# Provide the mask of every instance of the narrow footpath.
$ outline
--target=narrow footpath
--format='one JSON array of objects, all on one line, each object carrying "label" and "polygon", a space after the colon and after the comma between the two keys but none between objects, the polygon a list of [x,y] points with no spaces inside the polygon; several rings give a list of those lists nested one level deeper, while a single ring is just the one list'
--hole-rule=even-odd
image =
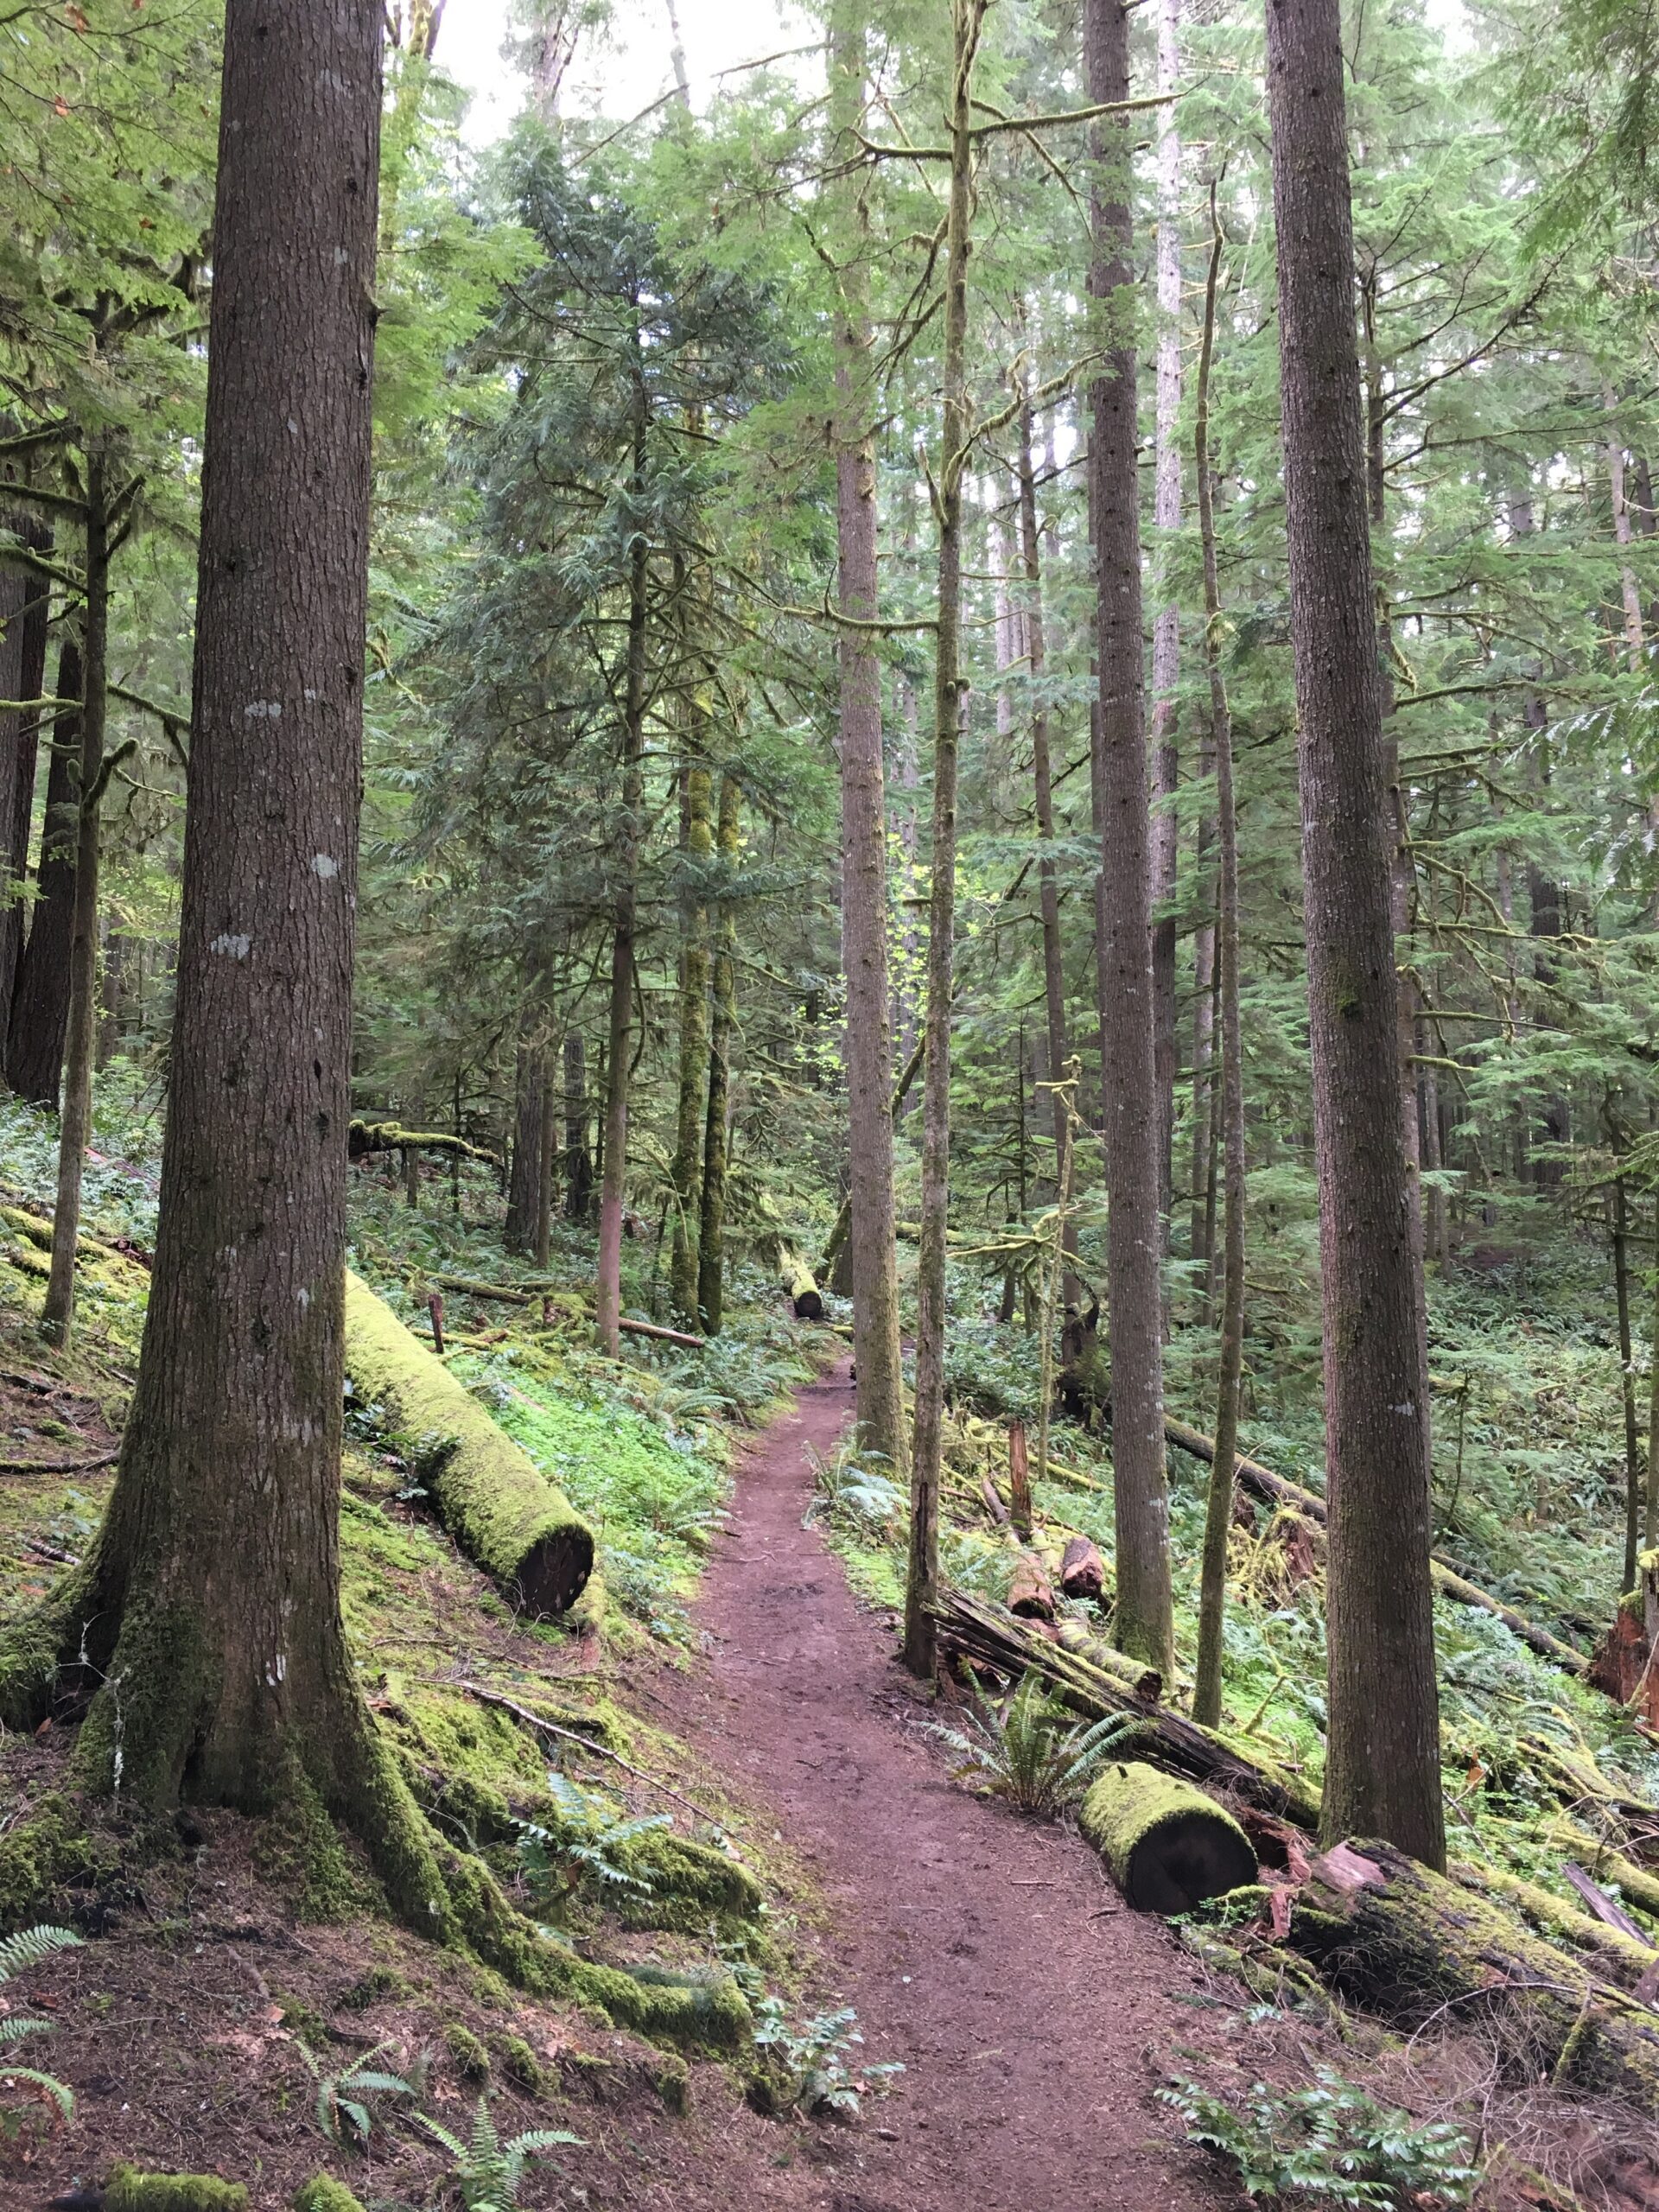
[{"label": "narrow footpath", "polygon": [[740,1468],[730,1529],[716,1546],[696,1618],[712,1644],[708,1669],[683,1688],[679,1723],[716,1765],[746,1777],[821,1882],[832,1916],[828,1945],[841,1970],[836,2001],[856,2007],[869,2058],[901,2061],[906,2071],[844,2137],[832,2171],[779,2178],[776,2203],[843,2212],[1195,2212],[1240,2202],[1150,2093],[1170,2068],[1199,2074],[1209,2055],[1252,2059],[1239,2020],[1248,2000],[1207,1983],[1162,1923],[1128,1911],[1087,1847],[1057,1825],[1031,1821],[957,1788],[896,1662],[887,1627],[855,1605],[839,1562],[803,1519],[813,1493],[809,1448],[828,1453],[852,1413],[854,1390],[844,1363],[761,1436]]}]

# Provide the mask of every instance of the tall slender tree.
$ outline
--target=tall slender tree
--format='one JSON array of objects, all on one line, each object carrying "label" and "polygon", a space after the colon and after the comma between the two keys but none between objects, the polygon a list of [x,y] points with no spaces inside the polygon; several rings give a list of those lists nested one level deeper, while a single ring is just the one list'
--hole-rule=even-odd
[{"label": "tall slender tree", "polygon": [[1297,705],[1308,993],[1319,1201],[1329,1514],[1327,1764],[1322,1810],[1325,1837],[1380,1835],[1436,1866],[1445,1859],[1432,1599],[1427,1411],[1418,1379],[1421,1286],[1400,1108],[1397,1006],[1389,880],[1391,849],[1362,429],[1339,0],[1267,0],[1268,48],[1278,283],[1285,485]]},{"label": "tall slender tree", "polygon": [[[1110,117],[1096,124],[1090,290],[1103,321],[1106,362],[1090,386],[1091,531],[1096,567],[1099,702],[1094,725],[1094,779],[1103,858],[1096,881],[1098,1003],[1109,1202],[1108,1283],[1112,1369],[1118,1641],[1125,1650],[1173,1675],[1173,1649],[1163,1408],[1160,1145],[1154,1038],[1148,799],[1142,664],[1141,600],[1129,164],[1132,126]],[[1084,29],[1089,99],[1095,104],[1127,102],[1129,82],[1128,12],[1123,0],[1085,0]]]}]

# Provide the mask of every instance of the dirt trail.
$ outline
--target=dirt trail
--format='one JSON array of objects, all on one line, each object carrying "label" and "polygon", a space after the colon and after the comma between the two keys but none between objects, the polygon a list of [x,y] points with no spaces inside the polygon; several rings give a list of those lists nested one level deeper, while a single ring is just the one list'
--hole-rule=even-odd
[{"label": "dirt trail", "polygon": [[907,2071],[843,2140],[832,2172],[780,2174],[769,2203],[849,2212],[1184,2212],[1237,2201],[1173,2133],[1177,2123],[1149,2094],[1167,2065],[1199,2069],[1205,2053],[1230,2051],[1233,2023],[1163,1924],[1126,1910],[1087,1847],[1056,1826],[1027,1822],[952,1785],[878,1623],[855,1605],[839,1563],[802,1520],[812,1491],[807,1446],[828,1452],[853,1409],[846,1366],[800,1393],[796,1410],[769,1429],[740,1469],[731,1529],[717,1547],[697,1613],[713,1643],[709,1670],[675,1696],[682,1726],[728,1772],[745,1775],[822,1882],[834,1916],[830,1948],[842,1968],[838,2000],[856,2006],[871,2057],[901,2060]]}]

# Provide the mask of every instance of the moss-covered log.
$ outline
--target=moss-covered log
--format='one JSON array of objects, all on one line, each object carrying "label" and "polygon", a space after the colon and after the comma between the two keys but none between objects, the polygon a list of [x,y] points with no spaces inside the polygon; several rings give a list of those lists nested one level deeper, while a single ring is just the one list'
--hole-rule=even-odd
[{"label": "moss-covered log", "polygon": [[797,1319],[817,1321],[825,1318],[823,1300],[812,1272],[789,1246],[785,1245],[780,1249],[780,1278],[783,1287],[791,1299],[793,1311]]},{"label": "moss-covered log", "polygon": [[1628,2098],[1649,2112],[1659,2107],[1659,2016],[1586,1969],[1582,1961],[1527,1929],[1513,1913],[1427,1869],[1388,1845],[1363,1841],[1317,1859],[1293,1906],[1287,1942],[1344,1995],[1408,2027],[1443,2012],[1493,2035],[1513,2076],[1535,2082],[1541,2075]]},{"label": "moss-covered log", "polygon": [[228,2183],[215,2175],[148,2173],[138,2171],[126,2163],[116,2164],[102,2195],[103,2212],[246,2212],[250,2196],[246,2186]]},{"label": "moss-covered log", "polygon": [[354,1161],[365,1157],[393,1152],[429,1151],[474,1160],[499,1168],[500,1155],[448,1133],[410,1129],[393,1121],[372,1122],[355,1118],[348,1124],[348,1159]]},{"label": "moss-covered log", "polygon": [[501,1584],[535,1618],[563,1614],[582,1592],[593,1568],[594,1539],[586,1522],[435,1357],[360,1279],[348,1272],[346,1293],[346,1364],[359,1398],[383,1408],[388,1427],[432,1496],[439,1517],[461,1549]]},{"label": "moss-covered log", "polygon": [[1100,1853],[1133,1908],[1168,1916],[1186,1913],[1207,1899],[1251,1883],[1258,1874],[1255,1852],[1239,1823],[1214,1800],[1191,1784],[1142,1762],[1125,1762],[1106,1767],[1087,1792],[1079,1816],[1082,1831]]}]

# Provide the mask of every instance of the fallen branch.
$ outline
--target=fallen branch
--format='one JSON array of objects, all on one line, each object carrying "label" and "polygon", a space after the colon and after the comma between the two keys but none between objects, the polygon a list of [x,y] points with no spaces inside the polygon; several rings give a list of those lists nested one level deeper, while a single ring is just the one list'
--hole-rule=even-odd
[{"label": "fallen branch", "polygon": [[[1466,1579],[1452,1564],[1434,1554],[1430,1571],[1437,1590],[1456,1603],[1491,1614],[1535,1651],[1578,1677],[1587,1677],[1591,1664],[1585,1656]],[[1253,1494],[1273,1504],[1291,1506],[1323,1526],[1328,1518],[1325,1503],[1318,1494],[1241,1454],[1235,1460],[1235,1478]],[[1166,1417],[1166,1440],[1206,1465],[1214,1463],[1214,1440],[1180,1421]]]},{"label": "fallen branch", "polygon": [[81,1474],[101,1470],[115,1464],[120,1455],[118,1446],[95,1457],[79,1461],[0,1460],[0,1475],[52,1474],[56,1475]]},{"label": "fallen branch", "polygon": [[[460,1295],[525,1307],[555,1294],[536,1283],[529,1288],[494,1284],[474,1279],[440,1274],[429,1279],[442,1288]],[[660,1325],[624,1317],[618,1322],[620,1332],[653,1340],[666,1341],[688,1349],[706,1349],[707,1338]]]},{"label": "fallen branch", "polygon": [[637,1767],[619,1754],[579,1732],[551,1721],[528,1707],[472,1681],[464,1681],[456,1686],[480,1701],[505,1710],[523,1724],[545,1734],[574,1743],[596,1756],[612,1762],[642,1783],[672,1800],[707,1825],[715,1827],[722,1825],[671,1786]]}]

